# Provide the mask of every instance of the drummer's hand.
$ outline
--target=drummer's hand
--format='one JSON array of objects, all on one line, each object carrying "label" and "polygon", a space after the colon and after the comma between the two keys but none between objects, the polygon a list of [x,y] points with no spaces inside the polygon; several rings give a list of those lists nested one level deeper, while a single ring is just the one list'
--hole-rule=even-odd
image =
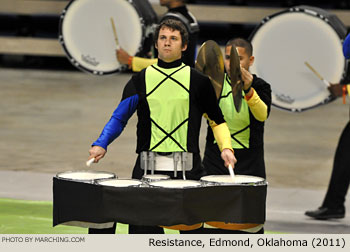
[{"label": "drummer's hand", "polygon": [[228,149],[223,149],[223,151],[221,153],[221,157],[224,161],[225,163],[225,167],[229,168],[227,167],[230,165],[231,165],[233,169],[235,166],[235,164],[237,161],[232,150]]},{"label": "drummer's hand", "polygon": [[99,146],[94,146],[90,148],[89,153],[90,155],[88,160],[93,159],[91,158],[95,158],[94,164],[95,163],[96,163],[105,156],[106,152],[107,151],[103,148]]},{"label": "drummer's hand", "polygon": [[328,89],[332,95],[332,96],[337,97],[343,96],[342,95],[342,85],[340,84],[336,84],[330,83],[330,87],[329,85]]},{"label": "drummer's hand", "polygon": [[253,80],[253,75],[251,73],[241,66],[241,71],[242,79],[244,83],[243,89],[247,91],[252,84]]},{"label": "drummer's hand", "polygon": [[117,60],[122,64],[128,64],[128,61],[130,56],[124,49],[120,48],[121,49],[117,50],[116,51]]}]

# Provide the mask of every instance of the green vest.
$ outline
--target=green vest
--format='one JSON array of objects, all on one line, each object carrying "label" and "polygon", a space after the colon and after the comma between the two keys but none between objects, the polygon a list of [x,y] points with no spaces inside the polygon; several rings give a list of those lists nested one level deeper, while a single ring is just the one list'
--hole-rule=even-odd
[{"label": "green vest", "polygon": [[[219,105],[229,128],[231,136],[231,143],[233,148],[236,149],[249,148],[250,128],[249,129],[250,121],[249,108],[246,100],[242,99],[241,111],[238,113],[235,108],[233,101],[232,90],[231,84],[227,74],[226,74],[222,92],[219,101]],[[242,90],[242,96],[244,96],[244,92]]]},{"label": "green vest", "polygon": [[168,69],[159,67],[156,63],[146,69],[145,77],[146,83],[146,98],[149,106],[151,123],[151,138],[149,150],[157,152],[187,152],[188,119],[189,117],[189,107],[190,67],[183,64],[179,67]]}]

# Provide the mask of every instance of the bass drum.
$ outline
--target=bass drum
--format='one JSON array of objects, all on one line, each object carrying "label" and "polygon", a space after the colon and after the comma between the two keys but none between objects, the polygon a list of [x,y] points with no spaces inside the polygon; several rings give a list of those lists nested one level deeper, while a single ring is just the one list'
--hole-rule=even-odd
[{"label": "bass drum", "polygon": [[111,18],[113,18],[116,30],[119,45],[131,55],[145,56],[150,50],[153,39],[152,37],[154,25],[157,21],[157,16],[149,2],[145,0],[71,0],[63,11],[60,18],[59,31],[59,41],[72,64],[81,70],[97,75],[110,74],[124,70],[126,67],[118,62],[115,51],[117,48]]},{"label": "bass drum", "polygon": [[328,102],[332,100],[327,87],[321,79],[307,67],[307,63],[313,67],[324,79],[332,83],[338,83],[346,74],[346,63],[342,51],[342,43],[346,35],[346,28],[342,22],[335,16],[321,9],[308,6],[297,6],[264,18],[260,24],[253,32],[249,38],[253,46],[253,53],[255,57],[255,61],[250,70],[266,81],[271,84],[272,92],[272,104],[279,108],[294,112],[298,112],[306,110]]}]

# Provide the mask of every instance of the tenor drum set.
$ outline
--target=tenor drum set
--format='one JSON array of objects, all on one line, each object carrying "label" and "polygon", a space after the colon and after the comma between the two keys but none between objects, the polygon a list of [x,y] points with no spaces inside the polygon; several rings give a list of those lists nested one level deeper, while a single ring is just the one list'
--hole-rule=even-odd
[{"label": "tenor drum set", "polygon": [[[239,223],[265,223],[265,207],[267,183],[263,178],[251,176],[235,175],[234,180],[228,175],[220,175],[204,176],[199,181],[193,180],[172,179],[168,176],[160,174],[147,174],[141,179],[120,179],[114,173],[83,170],[59,173],[53,178],[54,208],[54,225],[62,224],[87,227],[102,228],[109,226],[114,222],[128,223],[138,225],[157,225],[168,226],[180,224],[190,225],[207,221],[225,221]],[[231,207],[232,211],[227,212]]]}]

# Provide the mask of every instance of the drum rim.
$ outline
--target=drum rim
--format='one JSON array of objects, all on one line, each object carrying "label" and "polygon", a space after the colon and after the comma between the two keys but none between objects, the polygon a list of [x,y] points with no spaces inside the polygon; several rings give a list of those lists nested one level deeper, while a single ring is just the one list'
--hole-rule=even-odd
[{"label": "drum rim", "polygon": [[[66,45],[63,35],[63,21],[67,11],[72,3],[80,0],[70,0],[69,2],[60,14],[59,25],[58,34],[58,38],[59,42],[71,64],[75,67],[85,72],[100,76],[105,75],[113,74],[114,73],[118,73],[127,68],[126,66],[122,65],[118,68],[114,70],[110,71],[98,71],[89,69],[83,66],[74,58],[73,58]],[[142,35],[141,39],[140,44],[135,55],[136,55],[142,50],[142,46],[144,42],[145,38],[146,31],[145,22],[143,18],[142,19],[142,14],[138,7],[134,4],[134,1],[126,0],[124,1],[126,1],[133,6],[137,13],[139,17],[139,20],[141,25]]]},{"label": "drum rim", "polygon": [[167,187],[156,185],[151,184],[154,183],[161,182],[159,181],[155,181],[149,182],[149,187],[152,188],[161,188],[174,190],[175,189],[182,189],[195,188],[199,188],[203,186],[201,182],[202,181],[192,180],[187,180],[176,179],[172,179],[168,180],[162,180],[162,182],[165,181],[187,181],[196,182],[194,183],[198,186],[190,185],[183,187]]},{"label": "drum rim", "polygon": [[[344,41],[346,34],[342,34],[332,22],[329,22],[328,17],[326,22],[326,17],[322,16],[318,13],[315,15],[306,11],[309,10],[313,12],[316,9],[327,12],[330,15],[336,17],[338,23],[342,24],[343,27],[346,31],[346,27],[337,16],[326,10],[312,6],[304,5],[298,5],[272,14],[267,16],[262,19],[258,25],[257,25],[247,39],[251,42],[261,27],[263,26],[275,17],[287,13],[304,13],[306,14],[322,20],[330,26],[335,32],[339,38],[340,41]],[[282,110],[292,112],[302,112],[319,106],[333,101],[337,99],[330,94],[328,96],[318,103],[311,106],[301,108],[291,107],[290,108],[284,107],[278,103],[277,105],[273,98],[270,103],[275,107]],[[348,71],[346,61],[344,65],[342,80],[344,78],[344,74]],[[272,94],[277,95],[273,91]]]},{"label": "drum rim", "polygon": [[136,179],[120,178],[108,178],[106,179],[102,179],[95,182],[96,185],[102,186],[106,186],[115,188],[117,188],[115,187],[120,188],[120,187],[109,185],[104,185],[100,183],[105,182],[111,180],[126,181],[124,180],[131,181],[139,182],[139,184],[137,185],[133,185],[125,186],[125,188],[128,187],[139,187],[143,184],[141,180]]},{"label": "drum rim", "polygon": [[[71,181],[76,182],[94,182],[97,180],[103,180],[107,178],[95,179],[85,179],[87,180],[79,179],[74,179],[59,177],[59,175],[67,173],[73,173],[86,172],[98,174],[99,173],[104,173],[109,174],[113,176],[113,178],[118,178],[116,174],[112,172],[105,171],[87,170],[70,170],[68,171],[60,172],[55,175],[55,178],[63,180]],[[109,179],[108,177],[107,179]],[[111,177],[110,179],[112,179]]]},{"label": "drum rim", "polygon": [[208,181],[201,179],[205,177],[216,176],[228,176],[230,175],[226,175],[222,174],[223,175],[209,175],[201,177],[200,180],[203,183],[207,185],[222,186],[263,186],[268,185],[268,183],[265,178],[260,177],[258,176],[248,175],[238,174],[234,176],[241,176],[259,178],[263,180],[256,182],[248,182],[236,183],[222,182]]}]

